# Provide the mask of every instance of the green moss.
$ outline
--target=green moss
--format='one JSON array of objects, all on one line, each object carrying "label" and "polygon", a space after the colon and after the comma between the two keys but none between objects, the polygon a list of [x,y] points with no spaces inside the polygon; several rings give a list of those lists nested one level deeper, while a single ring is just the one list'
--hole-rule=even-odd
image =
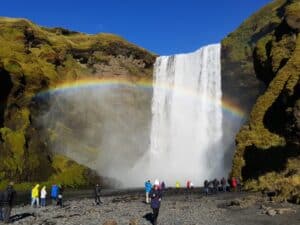
[{"label": "green moss", "polygon": [[271,42],[273,38],[273,36],[269,34],[270,35],[267,35],[262,38],[258,41],[256,45],[256,49],[257,57],[259,58],[260,62],[266,62],[268,60],[269,54],[267,51],[267,44]]},{"label": "green moss", "polygon": [[255,191],[275,191],[279,194],[276,196],[277,200],[286,200],[288,199],[293,201],[300,198],[300,157],[294,158],[289,160],[284,171],[280,173],[272,172],[266,174],[262,176],[260,176],[258,180],[250,180],[245,183],[245,188]]},{"label": "green moss", "polygon": [[295,17],[299,17],[300,13],[300,2],[295,0],[293,0],[292,3],[293,4],[288,5],[285,10],[285,14],[288,18],[290,16]]},{"label": "green moss", "polygon": [[[265,128],[264,123],[264,119],[266,111],[270,108],[275,101],[283,90],[285,88],[286,84],[293,74],[300,74],[300,70],[295,70],[298,66],[300,62],[300,39],[298,36],[297,41],[297,46],[292,56],[287,63],[278,73],[274,79],[273,79],[264,95],[261,96],[257,101],[251,113],[250,118],[250,127],[253,133],[255,133],[255,137],[252,141],[257,147],[264,148],[268,148],[274,146],[285,145],[285,140],[277,135],[270,132]],[[293,84],[296,85],[296,83]]]},{"label": "green moss", "polygon": [[[2,167],[4,172],[7,173],[11,173],[16,176],[19,176],[23,171],[25,147],[25,141],[24,132],[19,130],[20,131],[13,131],[8,128],[1,128],[0,131],[1,137],[4,142],[4,148],[7,152],[8,153],[5,158],[5,160],[2,160]],[[9,157],[10,154],[13,157]]]},{"label": "green moss", "polygon": [[23,71],[22,72],[22,68],[18,62],[14,60],[10,60],[6,59],[4,61],[4,69],[10,73],[17,75],[21,75]]},{"label": "green moss", "polygon": [[49,181],[53,183],[60,184],[65,185],[63,186],[74,187],[72,188],[83,186],[88,184],[89,182],[86,177],[87,171],[86,167],[83,166],[78,164],[71,160],[61,155],[56,155],[53,157],[53,161],[52,165],[56,173],[52,176],[50,177]]},{"label": "green moss", "polygon": [[94,52],[93,57],[94,55],[94,59],[96,63],[105,64],[107,64],[105,65],[109,64],[110,58],[110,56],[106,55],[99,51],[95,51],[97,52]]}]

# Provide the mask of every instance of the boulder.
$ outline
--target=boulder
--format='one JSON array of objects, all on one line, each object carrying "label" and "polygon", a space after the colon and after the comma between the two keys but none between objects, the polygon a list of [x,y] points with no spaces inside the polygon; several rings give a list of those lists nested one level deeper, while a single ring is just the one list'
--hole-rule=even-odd
[{"label": "boulder", "polygon": [[277,213],[277,211],[273,209],[268,209],[266,212],[267,215],[271,216],[275,216]]},{"label": "boulder", "polygon": [[129,225],[139,225],[138,219],[134,218],[133,218],[129,221]]},{"label": "boulder", "polygon": [[104,222],[103,225],[117,225],[117,222],[114,220],[108,220]]}]

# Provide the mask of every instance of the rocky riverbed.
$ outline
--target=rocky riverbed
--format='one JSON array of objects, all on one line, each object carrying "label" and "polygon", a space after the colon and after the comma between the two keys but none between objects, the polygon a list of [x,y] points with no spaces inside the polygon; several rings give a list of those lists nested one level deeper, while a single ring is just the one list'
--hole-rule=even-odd
[{"label": "rocky riverbed", "polygon": [[[163,225],[249,225],[265,225],[269,224],[280,225],[286,224],[293,225],[300,225],[300,206],[287,203],[276,203],[269,200],[259,194],[235,193],[223,193],[216,195],[204,196],[197,191],[191,192],[183,191],[171,194],[167,192],[162,201],[158,224]],[[49,205],[45,208],[32,208],[29,206],[17,206],[12,210],[12,224],[27,225],[100,225],[104,224],[109,225],[129,225],[150,225],[151,211],[150,206],[144,203],[144,195],[139,192],[137,193],[127,193],[111,196],[106,196],[102,198],[103,203],[99,206],[95,205],[93,199],[85,198],[87,199],[69,200],[64,202],[64,208]]]}]

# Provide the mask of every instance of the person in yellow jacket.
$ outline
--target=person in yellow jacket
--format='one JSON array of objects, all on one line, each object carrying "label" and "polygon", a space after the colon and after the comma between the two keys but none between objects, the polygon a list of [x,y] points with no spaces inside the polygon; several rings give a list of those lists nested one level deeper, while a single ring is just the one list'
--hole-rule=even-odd
[{"label": "person in yellow jacket", "polygon": [[180,188],[180,182],[178,181],[176,181],[175,187],[178,188]]},{"label": "person in yellow jacket", "polygon": [[39,207],[39,186],[41,185],[37,184],[32,190],[31,194],[32,200],[31,205],[33,208],[36,204],[37,207]]}]

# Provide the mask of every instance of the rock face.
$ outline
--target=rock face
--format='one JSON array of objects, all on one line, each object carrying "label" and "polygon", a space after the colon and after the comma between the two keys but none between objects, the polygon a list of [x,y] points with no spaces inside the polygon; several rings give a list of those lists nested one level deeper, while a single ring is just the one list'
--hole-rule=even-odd
[{"label": "rock face", "polygon": [[40,27],[27,20],[22,19],[0,18],[0,172],[0,181],[5,183],[12,179],[18,183],[42,181],[57,182],[72,186],[80,186],[89,184],[90,178],[94,178],[95,174],[88,169],[61,155],[57,155],[49,150],[49,136],[40,126],[36,120],[41,113],[46,112],[49,106],[46,99],[41,100],[36,97],[37,93],[52,88],[61,83],[85,78],[120,77],[134,83],[141,79],[151,79],[152,73],[152,66],[156,56],[138,47],[115,35],[107,34],[88,35],[59,28],[46,28]]},{"label": "rock face", "polygon": [[[236,57],[242,58],[240,70],[252,73],[253,68],[257,78],[264,83],[265,87],[256,101],[251,111],[248,124],[242,127],[236,138],[236,149],[233,161],[232,172],[232,176],[238,177],[242,178],[248,188],[259,190],[270,190],[275,191],[283,198],[288,198],[299,202],[300,190],[300,147],[299,124],[300,74],[300,38],[299,34],[300,12],[299,1],[284,1],[278,0],[273,2],[251,17],[236,31],[224,40],[224,49],[227,50],[232,46],[231,42],[236,39],[243,38],[245,52]],[[234,53],[238,54],[240,51],[230,50],[229,55]],[[244,64],[245,55],[248,55],[248,60]],[[247,28],[252,26],[253,30],[249,31]],[[252,34],[249,37],[248,31]]]}]

